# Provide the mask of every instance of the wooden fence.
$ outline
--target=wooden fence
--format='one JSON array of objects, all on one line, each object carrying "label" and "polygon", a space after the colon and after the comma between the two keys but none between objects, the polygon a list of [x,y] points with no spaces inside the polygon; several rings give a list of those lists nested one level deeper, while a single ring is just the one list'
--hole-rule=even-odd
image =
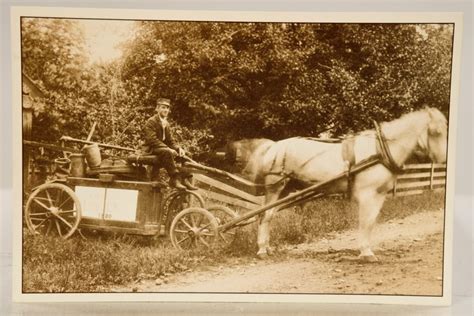
[{"label": "wooden fence", "polygon": [[397,176],[392,192],[393,196],[402,196],[420,194],[428,190],[444,189],[446,181],[446,164],[424,163],[426,164],[412,164],[406,165],[404,173]]}]

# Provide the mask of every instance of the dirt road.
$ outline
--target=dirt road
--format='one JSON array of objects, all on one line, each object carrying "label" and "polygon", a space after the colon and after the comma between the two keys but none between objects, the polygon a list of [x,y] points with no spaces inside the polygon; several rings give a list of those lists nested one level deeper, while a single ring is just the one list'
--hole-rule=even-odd
[{"label": "dirt road", "polygon": [[331,235],[317,242],[290,247],[282,251],[274,258],[262,261],[256,259],[244,260],[227,266],[207,267],[177,275],[170,276],[164,280],[151,280],[113,290],[118,292],[129,291],[148,292],[221,292],[244,293],[329,293],[380,294],[431,295],[441,295],[442,287],[443,229],[443,210],[415,214],[405,218],[377,225],[374,234],[374,245],[373,249],[379,260],[375,263],[360,263],[357,259],[357,231],[351,230]]}]

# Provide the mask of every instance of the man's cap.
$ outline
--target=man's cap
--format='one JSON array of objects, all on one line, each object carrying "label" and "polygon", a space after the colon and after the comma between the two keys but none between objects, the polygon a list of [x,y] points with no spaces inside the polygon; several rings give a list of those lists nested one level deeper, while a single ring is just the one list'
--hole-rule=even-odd
[{"label": "man's cap", "polygon": [[163,105],[170,106],[171,102],[170,103],[170,99],[164,98],[161,98],[157,99],[156,105],[158,106]]}]

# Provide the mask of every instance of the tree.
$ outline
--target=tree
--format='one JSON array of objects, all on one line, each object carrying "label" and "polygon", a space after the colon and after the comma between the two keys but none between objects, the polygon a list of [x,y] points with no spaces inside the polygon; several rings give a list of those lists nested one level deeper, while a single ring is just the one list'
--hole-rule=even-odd
[{"label": "tree", "polygon": [[126,88],[120,78],[120,67],[116,62],[91,64],[88,59],[85,40],[81,26],[74,20],[34,18],[24,18],[22,22],[22,57],[23,71],[29,75],[46,93],[45,103],[35,109],[34,138],[41,141],[56,142],[63,134],[79,138],[85,138],[94,121],[98,123],[94,136],[97,141],[104,142],[119,143],[123,145],[135,146],[138,142],[139,134],[136,123],[137,112],[133,106],[138,96],[135,92],[137,84],[130,85]]},{"label": "tree", "polygon": [[33,137],[40,140],[55,141],[64,133],[68,133],[73,136],[81,135],[86,127],[83,119],[87,110],[87,105],[82,102],[81,96],[87,94],[87,83],[89,79],[87,68],[87,55],[85,49],[83,34],[76,21],[64,19],[23,18],[21,23],[22,37],[22,63],[23,71],[39,85],[46,94],[45,103],[40,107],[35,109],[36,118],[33,127]]},{"label": "tree", "polygon": [[125,54],[121,60],[105,64],[88,64],[83,35],[75,20],[51,19],[24,19],[22,23],[22,55],[25,72],[49,94],[43,109],[38,109],[40,126],[35,135],[44,140],[55,140],[63,134],[79,137],[86,135],[93,121],[100,122],[95,136],[101,141],[135,147],[139,141],[142,123],[152,114],[158,96],[173,99],[172,119],[177,124],[177,137],[192,151],[206,151],[234,139],[262,137],[276,139],[294,136],[317,136],[322,133],[338,136],[372,127],[371,120],[389,120],[427,104],[448,112],[449,99],[453,26],[438,24],[355,24],[281,23],[238,23],[150,21],[137,22],[136,36],[124,46]]},{"label": "tree", "polygon": [[[128,46],[122,73],[124,80],[139,82],[143,85],[141,106],[151,108],[157,96],[169,97],[175,101],[174,118],[182,125],[194,129],[209,130],[214,138],[204,142],[222,143],[226,140],[247,137],[264,137],[276,139],[298,135],[316,136],[327,129],[335,136],[371,127],[371,119],[389,120],[420,107],[425,103],[446,110],[449,103],[449,78],[452,38],[452,30],[448,26],[404,24],[332,24],[272,23],[152,22],[141,22],[138,35]],[[435,84],[442,88],[434,91]]]}]

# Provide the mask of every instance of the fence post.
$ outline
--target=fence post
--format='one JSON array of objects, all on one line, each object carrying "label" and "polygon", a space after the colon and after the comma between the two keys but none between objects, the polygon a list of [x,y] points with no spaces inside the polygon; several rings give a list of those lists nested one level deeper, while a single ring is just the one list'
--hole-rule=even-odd
[{"label": "fence post", "polygon": [[434,163],[431,163],[430,176],[430,190],[433,190],[434,173]]}]

